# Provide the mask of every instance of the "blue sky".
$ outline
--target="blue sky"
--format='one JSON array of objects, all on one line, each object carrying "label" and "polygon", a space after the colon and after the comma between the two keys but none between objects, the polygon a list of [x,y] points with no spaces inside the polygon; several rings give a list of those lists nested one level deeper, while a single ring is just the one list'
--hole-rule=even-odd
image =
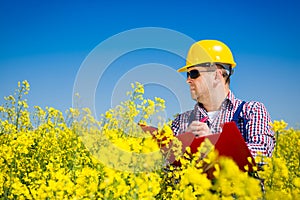
[{"label": "blue sky", "polygon": [[[300,99],[299,82],[300,67],[299,10],[300,6],[297,0],[275,1],[260,1],[256,0],[244,2],[240,1],[139,1],[132,0],[124,1],[108,1],[104,2],[95,0],[51,1],[14,0],[8,1],[0,0],[0,7],[0,103],[4,102],[3,97],[13,93],[18,81],[28,80],[31,86],[31,90],[28,99],[30,106],[37,105],[42,107],[51,106],[63,111],[72,106],[72,99],[73,87],[81,67],[89,55],[103,42],[117,34],[133,29],[147,27],[154,27],[163,28],[181,33],[195,40],[208,39],[218,39],[226,43],[232,50],[238,65],[232,78],[231,87],[237,97],[246,100],[258,100],[265,104],[273,120],[285,120],[290,126],[299,127]],[[112,92],[121,78],[129,71],[139,65],[150,63],[160,64],[176,69],[184,64],[184,59],[168,52],[152,49],[145,49],[140,51],[134,51],[122,56],[111,64],[98,84],[95,96],[97,115],[109,108],[112,101],[118,102],[112,99]],[[167,112],[168,118],[180,111],[178,101],[169,89],[158,84],[147,84],[146,89],[146,97],[160,96],[167,100]],[[168,74],[155,70],[155,78],[168,79]],[[187,104],[192,107],[193,103],[187,90]],[[107,49],[107,54],[112,53],[115,49]],[[177,84],[186,84],[182,81]]]}]

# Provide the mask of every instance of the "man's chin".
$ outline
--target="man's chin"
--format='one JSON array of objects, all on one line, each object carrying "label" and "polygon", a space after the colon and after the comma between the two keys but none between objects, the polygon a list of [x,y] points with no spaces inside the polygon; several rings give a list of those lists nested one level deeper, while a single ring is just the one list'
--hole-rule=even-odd
[{"label": "man's chin", "polygon": [[195,95],[191,94],[191,98],[196,101],[197,101],[198,97]]}]

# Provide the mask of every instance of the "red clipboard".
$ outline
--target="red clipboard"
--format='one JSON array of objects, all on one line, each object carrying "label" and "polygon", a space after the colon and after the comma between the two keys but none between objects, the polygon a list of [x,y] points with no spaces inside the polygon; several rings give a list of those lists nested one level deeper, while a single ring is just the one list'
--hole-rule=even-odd
[{"label": "red clipboard", "polygon": [[[222,132],[218,134],[214,134],[196,138],[192,133],[188,132],[181,134],[177,137],[182,143],[182,151],[184,152],[188,145],[191,149],[191,153],[196,153],[197,149],[206,138],[209,139],[212,144],[214,144],[215,148],[218,152],[219,156],[231,157],[242,171],[246,171],[244,166],[249,166],[247,171],[252,172],[253,170],[253,166],[256,166],[255,161],[248,147],[235,123],[236,122],[228,122],[223,125]],[[145,126],[141,126],[144,131],[148,131],[151,133],[158,129],[154,127]],[[178,165],[175,161],[174,157],[168,160],[173,164]]]}]

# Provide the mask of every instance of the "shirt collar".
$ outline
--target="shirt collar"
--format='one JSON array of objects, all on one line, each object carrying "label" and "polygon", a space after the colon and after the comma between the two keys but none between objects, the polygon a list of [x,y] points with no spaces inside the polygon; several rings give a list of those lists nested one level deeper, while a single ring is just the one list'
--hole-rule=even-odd
[{"label": "shirt collar", "polygon": [[[222,104],[221,108],[222,110],[228,108],[231,110],[235,104],[237,100],[234,95],[232,91],[230,89]],[[195,106],[194,110],[195,109],[199,109],[200,106],[202,113],[205,110],[203,106],[204,105],[198,102]]]},{"label": "shirt collar", "polygon": [[233,104],[234,106],[237,100],[234,95],[232,91],[230,89],[229,92],[225,99],[224,100],[222,104],[222,109],[228,108],[231,109],[233,108]]}]

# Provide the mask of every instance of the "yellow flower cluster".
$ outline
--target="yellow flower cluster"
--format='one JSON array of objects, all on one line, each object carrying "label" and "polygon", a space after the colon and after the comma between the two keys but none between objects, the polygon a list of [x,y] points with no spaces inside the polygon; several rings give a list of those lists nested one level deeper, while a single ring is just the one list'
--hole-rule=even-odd
[{"label": "yellow flower cluster", "polygon": [[[197,153],[191,154],[189,147],[184,154],[181,150],[182,145],[174,136],[167,122],[162,120],[158,127],[149,133],[142,130],[141,125],[151,124],[152,116],[165,108],[165,103],[163,99],[157,98],[153,100],[143,98],[144,88],[140,83],[132,84],[133,91],[128,93],[129,99],[115,108],[108,110],[98,122],[87,108],[80,110],[71,108],[64,113],[51,107],[42,108],[38,106],[34,106],[35,112],[29,113],[27,101],[23,97],[29,92],[29,85],[27,80],[19,83],[15,94],[5,97],[6,101],[0,108],[0,199],[7,199],[275,199],[283,197],[290,199],[299,199],[300,184],[299,163],[300,155],[298,149],[300,138],[299,130],[287,129],[285,122],[274,122],[273,127],[277,133],[277,145],[272,159],[262,158],[266,164],[263,171],[258,171],[260,177],[265,179],[265,193],[261,192],[260,181],[239,170],[237,166],[231,159],[218,156],[212,145],[207,140],[200,146]],[[170,165],[168,162],[171,155],[176,157],[179,166]]]},{"label": "yellow flower cluster", "polygon": [[274,152],[272,158],[261,158],[266,164],[263,168],[264,170],[259,172],[260,176],[265,179],[265,183],[266,191],[270,191],[265,194],[266,199],[278,199],[282,198],[289,199],[300,199],[300,153],[299,149],[300,143],[300,130],[295,130],[292,128],[286,130],[287,123],[282,120],[280,121],[274,121],[272,124],[273,129],[276,133],[276,137],[277,144]]}]

